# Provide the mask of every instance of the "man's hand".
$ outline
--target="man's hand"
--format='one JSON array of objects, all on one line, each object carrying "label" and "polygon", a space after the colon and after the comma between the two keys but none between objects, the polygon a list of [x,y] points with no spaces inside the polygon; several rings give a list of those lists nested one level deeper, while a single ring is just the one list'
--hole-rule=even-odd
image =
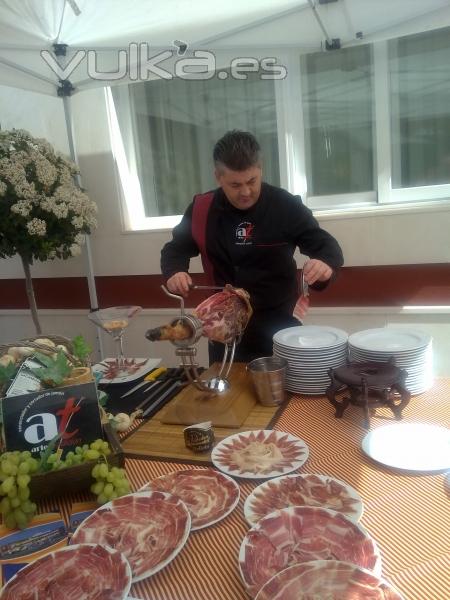
[{"label": "man's hand", "polygon": [[323,282],[328,281],[331,277],[333,273],[332,268],[328,266],[325,262],[317,259],[310,259],[304,264],[303,269],[303,274],[306,281],[309,285],[311,285],[318,281]]},{"label": "man's hand", "polygon": [[187,272],[177,272],[167,280],[167,287],[170,292],[182,295],[183,296],[187,296],[192,285],[192,280],[190,276]]}]

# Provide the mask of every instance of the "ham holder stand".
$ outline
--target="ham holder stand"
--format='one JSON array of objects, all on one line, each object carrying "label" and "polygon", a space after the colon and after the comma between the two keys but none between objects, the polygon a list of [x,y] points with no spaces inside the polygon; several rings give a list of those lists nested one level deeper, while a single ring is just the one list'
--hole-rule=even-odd
[{"label": "ham holder stand", "polygon": [[[184,298],[180,295],[174,294],[169,291],[163,284],[161,287],[168,296],[177,299],[180,303],[180,316],[170,322],[174,326],[181,321],[192,333],[189,338],[178,340],[169,340],[177,347],[175,352],[177,356],[181,358],[181,366],[183,366],[188,380],[199,390],[211,393],[219,393],[228,391],[230,387],[228,378],[234,359],[236,345],[240,338],[235,338],[231,344],[224,344],[224,356],[218,374],[210,379],[202,380],[198,372],[198,364],[195,359],[197,352],[196,344],[203,334],[203,327],[201,321],[193,315],[185,313]],[[212,287],[207,289],[218,289]]]}]

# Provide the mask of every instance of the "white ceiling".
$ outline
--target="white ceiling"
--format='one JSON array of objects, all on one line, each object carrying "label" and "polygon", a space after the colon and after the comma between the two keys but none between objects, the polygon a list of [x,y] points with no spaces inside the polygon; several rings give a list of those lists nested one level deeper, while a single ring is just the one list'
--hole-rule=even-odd
[{"label": "white ceiling", "polygon": [[[180,40],[187,43],[190,51],[202,48],[230,52],[234,49],[252,50],[259,56],[270,51],[273,56],[277,48],[295,47],[305,52],[320,51],[323,47],[325,35],[311,7],[315,3],[318,16],[329,38],[339,38],[344,46],[362,43],[356,39],[356,32],[363,32],[363,42],[387,38],[450,25],[450,0],[338,0],[332,4],[319,5],[317,0],[173,0],[9,0],[0,0],[0,84],[56,95],[57,77],[41,57],[40,50],[51,50],[54,42],[69,44],[69,59],[80,49],[103,49],[98,56],[102,71],[115,70],[117,63],[116,48],[127,48],[130,43],[148,42],[157,54],[157,48],[170,48],[176,57],[173,41]],[[78,91],[97,85],[106,85],[100,81],[89,81],[84,60],[71,75],[70,79]]]}]

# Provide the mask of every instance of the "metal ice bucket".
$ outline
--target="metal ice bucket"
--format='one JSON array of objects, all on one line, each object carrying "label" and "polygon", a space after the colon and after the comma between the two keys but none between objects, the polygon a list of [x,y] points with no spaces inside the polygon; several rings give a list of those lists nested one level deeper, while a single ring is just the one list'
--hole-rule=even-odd
[{"label": "metal ice bucket", "polygon": [[285,378],[288,365],[287,360],[277,357],[262,357],[252,361],[246,366],[251,376],[259,402],[263,405],[268,406],[273,406],[280,405],[285,399]]}]

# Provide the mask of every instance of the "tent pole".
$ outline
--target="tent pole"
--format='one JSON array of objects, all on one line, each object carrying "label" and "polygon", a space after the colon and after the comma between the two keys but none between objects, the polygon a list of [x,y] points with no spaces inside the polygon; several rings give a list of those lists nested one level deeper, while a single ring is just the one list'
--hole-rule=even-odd
[{"label": "tent pole", "polygon": [[308,0],[308,3],[318,24],[324,35],[326,40],[331,47],[333,43],[333,42],[328,33],[318,13],[316,5],[315,5],[313,0]]},{"label": "tent pole", "polygon": [[307,4],[302,6],[295,6],[292,8],[277,12],[270,15],[250,22],[250,23],[229,29],[227,31],[221,32],[209,37],[202,39],[190,44],[190,47],[203,47],[219,40],[248,30],[254,27],[264,25],[287,16],[293,15],[309,8]]},{"label": "tent pole", "polygon": [[[87,272],[87,278],[89,293],[91,310],[98,310],[98,301],[96,288],[90,240],[90,236],[86,234],[85,253]],[[70,100],[70,96],[64,95],[62,97],[67,131],[70,154],[73,162],[77,163],[77,156],[74,142],[72,116]],[[103,341],[98,328],[96,328],[97,347],[102,361],[104,357]],[[76,177],[79,187],[81,187],[81,179],[78,174]]]},{"label": "tent pole", "polygon": [[57,82],[43,75],[36,73],[30,69],[29,69],[0,56],[0,63],[12,69],[17,70],[30,76],[31,77],[50,84],[56,88],[57,88]]}]

